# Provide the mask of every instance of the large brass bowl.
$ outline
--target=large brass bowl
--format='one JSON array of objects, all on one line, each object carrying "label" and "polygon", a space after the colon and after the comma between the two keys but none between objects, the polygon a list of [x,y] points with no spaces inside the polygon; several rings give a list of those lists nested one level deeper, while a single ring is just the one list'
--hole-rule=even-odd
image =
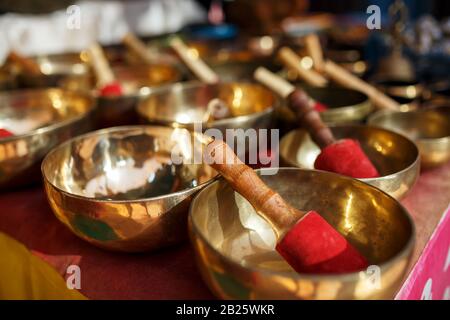
[{"label": "large brass bowl", "polygon": [[[329,125],[333,125],[351,123],[355,123],[363,121],[373,110],[373,105],[365,94],[359,92],[354,90],[338,87],[330,87],[322,88],[309,86],[302,83],[297,83],[296,86],[307,92],[313,99],[320,102],[328,107],[328,109],[320,113],[322,120]],[[278,115],[288,127],[297,127],[297,123],[294,113],[284,106],[279,109]]]},{"label": "large brass bowl", "polygon": [[45,188],[50,205],[57,218],[79,237],[99,247],[111,250],[133,252],[152,250],[178,243],[186,238],[188,208],[193,195],[209,182],[216,174],[210,167],[196,160],[201,151],[201,144],[196,141],[186,129],[174,129],[165,127],[143,126],[128,126],[111,128],[92,132],[75,138],[61,145],[48,154],[41,165]]},{"label": "large brass bowl", "polygon": [[443,106],[407,112],[377,112],[369,118],[368,122],[372,125],[389,129],[404,135],[415,141],[420,151],[421,161],[422,166],[426,168],[437,166],[445,163],[450,160],[450,106]]},{"label": "large brass bowl", "polygon": [[65,140],[90,130],[92,125],[92,116],[95,105],[94,101],[89,95],[56,89],[47,89],[43,90],[22,90],[0,93],[0,127],[12,131],[16,135],[5,138],[0,138],[0,189],[7,189],[30,184],[40,179],[39,169],[42,158],[53,148]]},{"label": "large brass bowl", "polygon": [[195,123],[202,123],[209,102],[215,98],[222,100],[230,109],[234,116],[202,124],[204,128],[216,128],[224,132],[228,128],[238,129],[259,128],[268,128],[271,123],[273,111],[279,104],[279,99],[269,90],[257,84],[238,82],[221,83],[216,85],[209,85],[196,82],[185,82],[152,90],[150,94],[138,104],[137,111],[141,118],[148,123],[155,123],[175,127],[182,127],[193,129]]},{"label": "large brass bowl", "polygon": [[[359,141],[363,149],[380,173],[380,177],[376,178],[360,179],[360,180],[379,188],[397,199],[401,198],[412,188],[418,177],[420,169],[420,164],[419,151],[413,142],[399,134],[384,129],[359,125],[354,125],[350,126],[338,126],[330,127],[336,139],[347,138],[352,138]],[[313,169],[315,160],[320,151],[319,147],[312,141],[309,135],[306,131],[299,129],[290,132],[281,139],[280,146],[280,152],[281,162],[287,165],[309,169]]]},{"label": "large brass bowl", "polygon": [[[189,219],[190,236],[196,253],[197,262],[204,280],[215,295],[225,299],[391,299],[399,288],[410,259],[415,239],[414,225],[408,213],[395,199],[378,189],[354,179],[327,172],[289,168],[281,168],[276,175],[261,175],[262,179],[272,188],[278,192],[294,207],[304,210],[317,210],[335,228],[349,240],[368,260],[371,265],[365,272],[331,275],[298,274],[274,251],[275,237],[269,224],[257,216],[251,205],[238,194],[222,179],[214,182],[200,192],[191,204]],[[373,275],[379,276],[380,282],[373,281]]]}]

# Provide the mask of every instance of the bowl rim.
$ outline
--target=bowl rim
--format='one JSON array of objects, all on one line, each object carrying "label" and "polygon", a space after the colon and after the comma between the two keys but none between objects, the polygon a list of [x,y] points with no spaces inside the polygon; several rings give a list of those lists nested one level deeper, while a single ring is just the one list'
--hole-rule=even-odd
[{"label": "bowl rim", "polygon": [[[410,164],[401,170],[390,174],[378,177],[372,178],[355,178],[358,180],[368,183],[384,180],[388,180],[399,174],[405,173],[420,164],[420,154],[419,149],[415,142],[403,135],[394,131],[385,128],[372,125],[352,124],[348,125],[342,124],[344,125],[329,125],[330,128],[350,127],[357,128],[368,128],[387,132],[397,135],[405,140],[415,148],[416,154],[414,161]],[[300,128],[296,128],[286,133],[280,141],[280,147],[285,139],[286,140],[288,135],[301,130],[307,133],[306,129]],[[295,168],[300,168],[289,160],[282,156],[280,151],[280,157]],[[320,169],[316,171],[321,171]]]},{"label": "bowl rim", "polygon": [[[190,234],[194,233],[197,238],[198,236],[205,245],[215,253],[228,263],[249,271],[255,273],[259,273],[265,276],[282,276],[297,280],[307,279],[308,280],[318,280],[329,279],[347,281],[359,279],[361,270],[355,272],[336,274],[320,274],[298,273],[294,271],[276,271],[254,266],[246,266],[223,254],[211,245],[211,244],[197,227],[192,216],[194,215],[193,210],[194,205],[199,198],[202,192],[204,192],[215,184],[225,180],[222,176],[199,192],[190,204],[189,213],[189,230]],[[401,250],[388,260],[376,265],[383,271],[406,256],[411,256],[415,244],[416,234],[416,228],[413,220],[410,214],[400,202],[382,190],[366,183],[355,179],[329,172],[317,170],[313,170],[289,167],[280,167],[279,170],[294,171],[315,171],[321,174],[334,175],[344,179],[356,180],[357,185],[361,183],[382,193],[398,204],[409,224],[411,229],[411,233],[409,238]],[[257,173],[262,171],[271,170],[271,168],[254,169]],[[195,252],[197,250],[194,245]]]},{"label": "bowl rim", "polygon": [[[73,143],[76,141],[95,136],[122,131],[139,130],[143,130],[149,127],[157,129],[172,130],[176,130],[173,128],[164,126],[148,125],[128,125],[126,126],[118,126],[100,129],[83,134],[72,138],[64,142],[53,149],[43,158],[41,165],[41,173],[45,184],[49,184],[53,188],[69,197],[76,198],[81,200],[99,203],[138,203],[159,200],[171,197],[190,193],[191,192],[195,192],[201,189],[211,183],[219,177],[219,174],[217,174],[209,180],[194,187],[184,189],[174,192],[152,197],[125,200],[103,199],[99,199],[85,196],[69,192],[57,186],[50,181],[48,176],[46,175],[44,166],[52,154],[57,152],[64,147]],[[185,130],[190,134],[192,133],[184,128],[179,128]]]},{"label": "bowl rim", "polygon": [[[395,132],[396,133],[403,136],[408,139],[412,141],[412,139],[408,138],[403,132],[398,131],[398,132],[382,126],[375,122],[384,116],[395,114],[395,115],[402,114],[414,114],[431,111],[435,111],[440,112],[440,109],[448,110],[449,115],[450,113],[450,106],[442,105],[444,106],[433,106],[428,108],[422,109],[404,111],[400,111],[380,110],[376,112],[369,117],[367,121],[368,125],[382,129]],[[446,142],[450,142],[450,134],[444,137],[436,138],[418,138],[414,140],[421,144],[440,144]]]},{"label": "bowl rim", "polygon": [[[281,98],[270,90],[265,87],[264,86],[252,81],[239,80],[235,81],[226,81],[215,84],[207,84],[197,80],[188,80],[165,85],[150,89],[149,93],[144,96],[138,103],[135,108],[136,112],[144,119],[151,124],[155,122],[158,124],[163,124],[167,126],[173,123],[175,123],[188,127],[198,123],[204,124],[206,129],[210,128],[214,128],[218,126],[225,126],[234,121],[246,121],[258,118],[271,113],[282,105]],[[197,122],[179,123],[175,120],[161,119],[149,119],[146,114],[142,111],[147,99],[151,98],[151,96],[174,90],[190,89],[191,88],[204,86],[209,87],[217,86],[224,84],[248,84],[258,86],[266,90],[272,94],[274,98],[274,104],[259,112],[255,112],[250,114],[216,120],[208,124],[204,122]]]},{"label": "bowl rim", "polygon": [[35,129],[23,134],[14,135],[0,139],[0,144],[7,142],[12,142],[16,140],[29,138],[33,136],[47,133],[51,131],[59,129],[66,126],[77,122],[83,119],[92,115],[97,108],[97,103],[96,98],[86,92],[69,90],[56,87],[48,87],[50,88],[38,89],[22,89],[0,92],[0,98],[3,96],[9,96],[19,94],[29,94],[42,93],[56,91],[67,93],[74,94],[78,96],[87,100],[88,102],[89,109],[85,112],[70,118],[55,122],[47,126],[42,127]]}]

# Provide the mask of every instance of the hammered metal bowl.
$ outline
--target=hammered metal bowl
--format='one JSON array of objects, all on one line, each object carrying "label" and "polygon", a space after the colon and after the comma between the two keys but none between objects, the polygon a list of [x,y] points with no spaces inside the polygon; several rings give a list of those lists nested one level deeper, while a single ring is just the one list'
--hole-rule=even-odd
[{"label": "hammered metal bowl", "polygon": [[208,103],[215,98],[222,100],[231,110],[234,117],[225,118],[203,124],[203,129],[216,128],[225,132],[226,128],[239,129],[244,129],[252,128],[257,129],[270,127],[272,119],[273,110],[278,107],[280,100],[269,90],[257,84],[241,82],[232,82],[209,85],[196,82],[185,82],[152,90],[150,94],[138,104],[137,111],[141,118],[148,123],[155,123],[175,127],[182,127],[193,129],[195,123],[202,123]]},{"label": "hammered metal bowl", "polygon": [[47,89],[43,90],[19,90],[0,93],[0,128],[6,129],[14,133],[12,137],[0,138],[0,189],[7,189],[27,185],[40,180],[39,168],[42,158],[53,148],[64,141],[75,136],[89,131],[92,126],[92,118],[95,102],[89,95],[56,89]]},{"label": "hammered metal bowl", "polygon": [[450,160],[450,106],[444,106],[440,107],[432,107],[420,110],[405,112],[378,112],[371,116],[368,121],[370,125],[386,128],[404,135],[415,141],[420,151],[421,163],[424,168],[429,168],[443,164]]},{"label": "hammered metal bowl", "polygon": [[[363,149],[375,166],[380,174],[380,177],[376,178],[358,179],[379,188],[395,198],[399,199],[406,195],[409,190],[413,187],[419,175],[420,167],[419,151],[414,143],[401,135],[385,129],[359,125],[354,125],[350,126],[338,126],[330,127],[336,139],[347,138],[355,139],[359,141]],[[290,132],[281,139],[280,146],[280,152],[281,162],[289,166],[299,167],[309,169],[314,169],[314,162],[320,151],[319,147],[313,142],[307,132],[301,129]]]},{"label": "hammered metal bowl", "polygon": [[201,143],[193,138],[187,129],[148,126],[128,126],[111,128],[92,132],[75,138],[63,144],[49,153],[42,163],[42,172],[45,188],[50,205],[57,218],[79,237],[101,248],[119,251],[136,252],[154,250],[181,242],[186,238],[188,208],[193,195],[207,184],[216,174],[210,167],[198,160],[201,149]]},{"label": "hammered metal bowl", "polygon": [[[280,168],[277,174],[268,175],[270,169],[259,170],[260,177],[272,188],[278,192],[293,206],[306,211],[316,210],[367,258],[371,266],[365,272],[331,275],[297,274],[274,250],[275,236],[269,224],[259,217],[249,203],[237,193],[222,179],[214,182],[200,192],[191,204],[189,219],[190,236],[196,253],[197,262],[204,280],[217,297],[227,299],[392,299],[399,288],[410,260],[415,238],[414,225],[408,213],[396,200],[380,190],[357,180],[332,173],[294,168]],[[380,282],[373,282],[374,273],[379,276]]]}]

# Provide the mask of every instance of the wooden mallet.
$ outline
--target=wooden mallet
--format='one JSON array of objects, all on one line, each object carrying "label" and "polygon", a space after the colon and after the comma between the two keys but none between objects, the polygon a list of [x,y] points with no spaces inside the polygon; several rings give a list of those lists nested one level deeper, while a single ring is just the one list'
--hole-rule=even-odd
[{"label": "wooden mallet", "polygon": [[249,201],[259,215],[271,224],[277,236],[276,250],[291,266],[295,270],[300,273],[342,273],[359,271],[365,269],[368,265],[367,260],[337,231],[319,214],[314,211],[304,212],[291,206],[276,192],[266,185],[252,169],[246,165],[236,156],[228,145],[224,141],[208,139],[203,135],[206,147],[204,153],[204,160],[223,176],[233,189],[238,192]]},{"label": "wooden mallet", "polygon": [[123,90],[121,84],[117,81],[111,68],[101,46],[97,43],[94,43],[88,50],[89,59],[94,71],[97,81],[97,87],[99,91],[101,96],[119,96],[123,94]]},{"label": "wooden mallet", "polygon": [[295,114],[300,123],[309,133],[313,141],[321,148],[321,152],[315,161],[314,166],[316,169],[329,171],[341,174],[355,178],[369,178],[378,177],[379,173],[362,149],[358,141],[351,139],[346,139],[336,140],[328,126],[325,125],[321,119],[319,113],[315,110],[310,98],[303,90],[296,88],[291,84],[263,67],[259,67],[255,72],[254,76],[256,80],[260,82],[288,100],[289,107]]}]

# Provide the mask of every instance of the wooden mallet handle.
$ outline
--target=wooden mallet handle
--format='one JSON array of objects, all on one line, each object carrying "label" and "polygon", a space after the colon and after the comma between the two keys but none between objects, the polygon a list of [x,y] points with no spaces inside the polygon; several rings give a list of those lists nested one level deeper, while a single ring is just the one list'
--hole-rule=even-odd
[{"label": "wooden mallet handle", "polygon": [[219,82],[219,78],[217,74],[199,57],[193,56],[190,50],[182,40],[176,37],[171,39],[169,43],[171,47],[178,55],[181,59],[192,72],[203,82],[209,84],[215,84]]},{"label": "wooden mallet handle", "polygon": [[309,54],[313,61],[313,65],[314,69],[320,72],[322,72],[324,67],[324,61],[322,48],[321,46],[319,37],[315,34],[310,34],[305,37],[305,43],[307,50],[308,54]]},{"label": "wooden mallet handle", "polygon": [[290,109],[294,112],[301,125],[309,132],[312,139],[321,149],[335,142],[335,139],[331,131],[323,122],[319,113],[315,110],[313,101],[303,90],[296,88],[291,84],[263,67],[259,67],[254,74],[254,78],[272,90],[288,100]]},{"label": "wooden mallet handle", "polygon": [[23,56],[14,51],[10,51],[8,58],[11,62],[15,63],[21,66],[25,72],[33,75],[37,75],[42,74],[40,67],[34,60]]},{"label": "wooden mallet handle", "polygon": [[94,43],[88,50],[90,62],[94,70],[97,80],[97,86],[100,88],[112,83],[115,82],[115,77],[110,67],[106,57],[101,47],[98,43]]},{"label": "wooden mallet handle", "polygon": [[226,143],[220,140],[214,140],[206,145],[204,153],[204,160],[223,176],[233,189],[241,194],[244,198],[248,200],[258,213],[262,216],[273,226],[279,238],[286,231],[292,227],[304,213],[290,206],[283,198],[264,183],[255,172],[255,171],[243,163]]},{"label": "wooden mallet handle", "polygon": [[346,70],[344,68],[329,60],[327,60],[324,65],[324,70],[327,75],[336,82],[342,86],[359,91],[367,95],[371,100],[378,108],[392,110],[396,111],[400,110],[400,105],[394,100],[382,92],[366,82],[352,74]]},{"label": "wooden mallet handle", "polygon": [[312,69],[307,69],[303,67],[301,63],[301,59],[294,51],[287,47],[284,47],[279,50],[278,55],[281,61],[287,66],[292,69],[296,71],[299,77],[310,85],[318,87],[322,87],[326,86],[328,82],[326,78],[319,73]]},{"label": "wooden mallet handle", "polygon": [[152,58],[150,53],[147,49],[144,43],[139,39],[132,33],[128,32],[122,39],[122,42],[131,50],[143,61],[148,64],[152,64]]}]

